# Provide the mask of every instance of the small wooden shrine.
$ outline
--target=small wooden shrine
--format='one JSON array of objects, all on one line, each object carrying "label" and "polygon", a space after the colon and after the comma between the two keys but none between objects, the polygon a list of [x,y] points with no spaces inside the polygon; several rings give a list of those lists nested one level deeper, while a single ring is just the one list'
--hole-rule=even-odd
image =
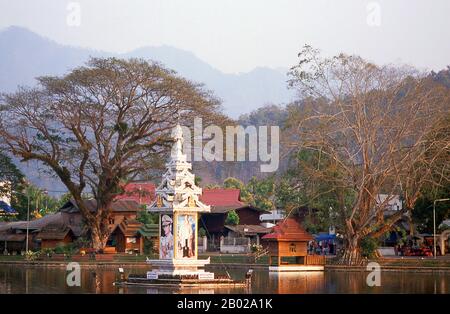
[{"label": "small wooden shrine", "polygon": [[324,256],[318,255],[308,255],[308,242],[313,240],[313,237],[302,228],[297,220],[293,218],[288,218],[282,221],[281,221],[273,228],[273,232],[262,237],[262,239],[266,244],[269,254],[269,271],[315,271],[324,269],[325,260]]}]

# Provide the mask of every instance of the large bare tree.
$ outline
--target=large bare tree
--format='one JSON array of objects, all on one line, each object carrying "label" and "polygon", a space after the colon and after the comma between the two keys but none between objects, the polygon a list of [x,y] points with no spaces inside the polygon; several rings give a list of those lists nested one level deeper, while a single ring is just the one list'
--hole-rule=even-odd
[{"label": "large bare tree", "polygon": [[[289,143],[293,147],[316,152],[316,164],[305,170],[314,175],[315,179],[328,182],[333,190],[343,198],[337,211],[343,223],[343,233],[345,240],[345,250],[340,262],[350,264],[361,263],[361,241],[367,237],[378,237],[390,230],[393,224],[411,210],[425,185],[443,182],[445,163],[437,162],[449,154],[449,137],[433,136],[433,130],[442,126],[443,117],[449,116],[449,89],[434,83],[431,78],[408,67],[378,66],[357,56],[341,55],[325,59],[313,48],[306,46],[299,55],[300,62],[291,69],[290,85],[297,89],[302,99],[297,106],[291,107],[289,124],[293,133],[289,138],[298,139]],[[385,216],[386,205],[398,193],[404,200],[404,208],[391,216]],[[381,200],[376,197],[380,194],[387,194],[387,198]]]},{"label": "large bare tree", "polygon": [[[90,230],[94,249],[103,249],[110,234],[108,226],[111,205],[116,195],[120,193],[123,181],[130,180],[151,170],[163,162],[171,142],[170,132],[179,118],[183,124],[191,124],[194,116],[203,117],[207,121],[217,118],[222,120],[219,102],[200,85],[192,83],[158,64],[138,59],[123,60],[112,58],[93,58],[86,65],[75,69],[63,77],[39,77],[37,88],[21,88],[15,93],[3,95],[1,100],[0,121],[0,139],[2,148],[19,157],[22,161],[37,160],[49,168],[66,186],[80,210]],[[97,203],[96,211],[89,211],[82,199],[82,191],[92,193]]]}]

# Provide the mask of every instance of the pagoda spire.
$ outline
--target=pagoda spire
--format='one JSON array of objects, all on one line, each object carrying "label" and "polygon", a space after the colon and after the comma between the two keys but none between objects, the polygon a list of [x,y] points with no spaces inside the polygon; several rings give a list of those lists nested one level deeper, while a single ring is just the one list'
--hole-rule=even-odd
[{"label": "pagoda spire", "polygon": [[183,148],[184,140],[182,128],[178,123],[172,132],[172,136],[174,143],[172,147],[170,159],[166,164],[166,172],[163,174],[161,183],[156,190],[156,201],[150,206],[149,210],[161,212],[172,211],[179,211],[209,212],[211,208],[198,200],[202,193],[202,189],[195,184],[195,175],[191,172],[192,168],[192,164],[187,161],[187,156],[183,152]]}]

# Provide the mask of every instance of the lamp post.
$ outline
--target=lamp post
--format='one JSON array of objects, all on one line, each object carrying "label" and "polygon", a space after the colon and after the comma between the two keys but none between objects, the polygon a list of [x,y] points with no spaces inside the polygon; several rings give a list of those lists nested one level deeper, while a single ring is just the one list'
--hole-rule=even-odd
[{"label": "lamp post", "polygon": [[437,202],[449,201],[450,199],[450,198],[445,198],[441,199],[438,199],[434,200],[433,205],[433,233],[434,251],[434,257],[436,260],[437,255],[436,250],[436,216],[435,207]]},{"label": "lamp post", "polygon": [[27,220],[26,237],[26,253],[28,253],[29,247],[29,220],[30,204],[30,200],[29,191],[27,191]]}]

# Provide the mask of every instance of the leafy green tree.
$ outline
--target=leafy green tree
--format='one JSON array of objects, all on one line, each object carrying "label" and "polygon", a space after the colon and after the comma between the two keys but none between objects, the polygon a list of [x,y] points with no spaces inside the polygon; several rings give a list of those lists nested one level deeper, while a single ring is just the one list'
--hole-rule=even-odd
[{"label": "leafy green tree", "polygon": [[275,176],[271,176],[264,179],[258,180],[255,176],[250,180],[245,189],[251,194],[252,198],[251,205],[259,209],[268,211],[272,210],[276,208],[275,199]]},{"label": "leafy green tree", "polygon": [[[195,117],[202,117],[205,123],[221,124],[226,118],[220,112],[220,102],[201,85],[187,80],[157,63],[140,59],[92,58],[83,66],[77,68],[62,76],[39,77],[35,88],[19,88],[17,92],[4,95],[0,98],[0,147],[25,161],[34,160],[42,164],[61,180],[71,194],[90,231],[93,248],[98,250],[103,249],[111,232],[109,225],[112,204],[116,196],[123,192],[121,182],[133,179],[143,173],[148,173],[161,166],[161,157],[168,154],[173,141],[170,134],[181,115],[189,126]],[[83,200],[83,194],[88,189],[96,199],[96,211],[90,210]]]},{"label": "leafy green tree", "polygon": [[159,222],[159,215],[155,213],[150,213],[145,210],[141,210],[138,214],[136,220],[144,224],[144,225],[149,224],[158,224]]},{"label": "leafy green tree", "polygon": [[[347,190],[340,187],[339,183],[340,177],[339,170],[327,156],[313,150],[300,150],[292,157],[291,166],[281,177],[276,187],[276,198],[277,202],[281,208],[286,208],[287,216],[298,211],[307,209],[305,216],[304,226],[308,231],[313,233],[320,232],[326,232],[330,226],[334,226],[338,232],[342,231],[344,225],[337,209],[351,206],[352,194],[351,190]],[[316,171],[320,169],[326,176],[316,177]]]},{"label": "leafy green tree", "polygon": [[22,217],[23,213],[23,208],[16,206],[19,203],[26,197],[20,194],[23,190],[25,185],[25,177],[21,171],[16,166],[12,161],[10,157],[3,153],[0,153],[0,196],[9,196],[11,199],[11,206],[17,210],[19,215],[15,218],[7,217],[1,217],[0,219],[7,220],[15,219]]},{"label": "leafy green tree", "polygon": [[230,177],[224,180],[223,186],[227,189],[231,189],[232,188],[240,190],[241,200],[246,203],[255,207],[262,210],[270,210],[275,208],[275,178],[276,177],[272,176],[265,179],[258,180],[256,177],[252,177],[247,185],[238,179],[233,177]]},{"label": "leafy green tree", "polygon": [[239,217],[235,210],[232,210],[227,213],[227,216],[225,220],[225,224],[228,225],[238,225],[239,223]]},{"label": "leafy green tree", "polygon": [[18,210],[19,214],[17,219],[22,220],[27,220],[28,203],[28,199],[30,203],[30,219],[40,218],[48,214],[54,213],[61,208],[61,206],[65,204],[68,199],[70,199],[69,194],[64,194],[59,198],[49,195],[49,193],[26,181],[21,187],[22,188],[19,193],[15,193],[16,198],[15,196],[12,200],[12,207]]},{"label": "leafy green tree", "polygon": [[253,197],[251,193],[248,190],[245,184],[240,180],[236,178],[232,177],[227,177],[223,182],[223,187],[226,189],[239,189],[240,191],[240,196],[242,201],[246,203],[252,203],[253,201]]},{"label": "leafy green tree", "polygon": [[[418,199],[412,212],[413,216],[413,221],[416,227],[418,232],[423,233],[433,233],[433,206],[434,200],[439,199],[449,198],[450,192],[450,185],[433,190],[431,191],[425,192],[423,196]],[[436,202],[435,210],[436,216],[436,228],[441,224],[443,220],[450,218],[450,201],[446,201],[442,202]]]}]

